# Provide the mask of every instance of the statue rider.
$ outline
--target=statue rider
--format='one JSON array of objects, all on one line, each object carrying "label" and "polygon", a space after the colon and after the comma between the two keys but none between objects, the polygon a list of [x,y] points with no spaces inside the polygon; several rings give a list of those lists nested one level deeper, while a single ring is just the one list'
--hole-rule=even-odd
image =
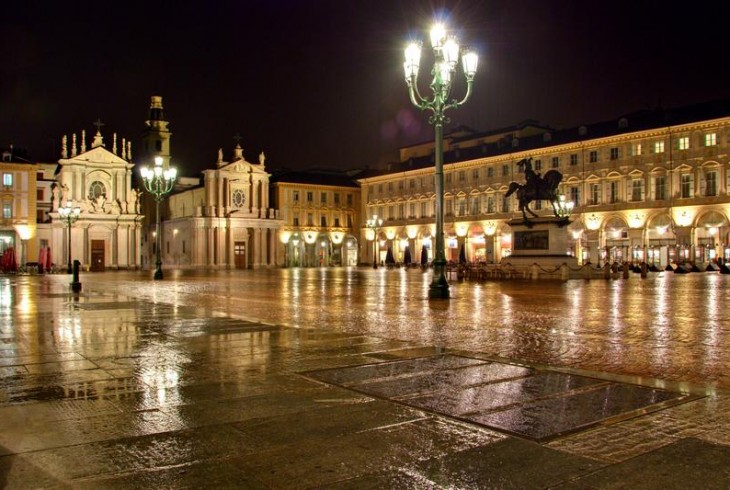
[{"label": "statue rider", "polygon": [[526,187],[531,188],[537,191],[539,188],[541,180],[541,176],[539,172],[536,173],[532,168],[531,162],[532,158],[527,158],[524,162],[524,170],[526,181]]}]

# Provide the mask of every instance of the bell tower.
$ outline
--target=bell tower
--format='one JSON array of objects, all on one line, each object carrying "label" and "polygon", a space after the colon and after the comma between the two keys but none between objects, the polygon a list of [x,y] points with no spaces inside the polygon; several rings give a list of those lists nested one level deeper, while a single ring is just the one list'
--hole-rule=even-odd
[{"label": "bell tower", "polygon": [[162,102],[162,96],[151,96],[151,100],[148,120],[145,121],[145,127],[142,133],[142,158],[141,163],[152,166],[154,164],[153,159],[158,156],[163,157],[163,168],[169,167],[170,161],[170,138],[172,134],[168,128],[169,122],[165,120]]}]

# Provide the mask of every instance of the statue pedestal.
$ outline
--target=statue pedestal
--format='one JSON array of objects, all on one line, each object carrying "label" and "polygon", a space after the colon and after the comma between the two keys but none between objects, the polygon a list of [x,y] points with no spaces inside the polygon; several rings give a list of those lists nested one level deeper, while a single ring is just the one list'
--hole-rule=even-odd
[{"label": "statue pedestal", "polygon": [[[554,273],[560,278],[561,274],[560,268],[564,264],[570,268],[577,269],[578,265],[576,258],[567,254],[568,248],[568,220],[564,218],[546,217],[532,218],[527,225],[523,219],[515,219],[508,222],[512,230],[512,255],[501,260],[501,266],[510,265],[517,269],[526,271],[533,279],[538,274]],[[564,270],[562,276],[569,272]],[[538,269],[533,268],[536,264]]]}]

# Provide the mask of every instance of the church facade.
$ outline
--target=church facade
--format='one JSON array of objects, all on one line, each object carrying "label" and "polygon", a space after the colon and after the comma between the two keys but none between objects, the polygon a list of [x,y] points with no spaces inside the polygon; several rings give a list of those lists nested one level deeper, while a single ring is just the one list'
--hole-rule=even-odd
[{"label": "church facade", "polygon": [[[270,206],[269,191],[269,174],[265,167],[265,154],[261,153],[255,163],[245,160],[243,148],[237,143],[229,160],[225,160],[223,150],[219,149],[215,164],[202,172],[202,178],[179,177],[171,194],[160,203],[160,254],[164,269],[244,269],[276,266],[283,264],[283,252],[277,249],[277,234],[282,223],[276,211]],[[171,132],[163,110],[162,97],[152,96],[149,115],[142,137],[142,161],[148,164],[158,156],[163,158],[163,169],[171,165]],[[156,207],[153,197],[148,193],[143,193],[143,212],[145,216],[142,248],[143,252],[142,262],[145,269],[154,268],[156,259]]]},{"label": "church facade", "polygon": [[[138,269],[141,264],[141,250],[140,246],[142,223],[140,211],[139,193],[132,187],[132,175],[134,166],[131,162],[131,143],[123,139],[119,141],[114,133],[111,150],[107,149],[100,130],[101,122],[88,150],[86,144],[86,133],[82,130],[80,141],[73,134],[70,149],[66,135],[62,139],[61,158],[58,162],[56,183],[51,186],[50,207],[48,214],[51,223],[38,224],[38,238],[41,244],[50,246],[52,262],[58,265],[69,262],[69,246],[72,260],[79,260],[83,270],[98,271],[109,269]],[[69,227],[68,222],[59,215],[58,208],[69,205],[80,209],[79,219]]]}]

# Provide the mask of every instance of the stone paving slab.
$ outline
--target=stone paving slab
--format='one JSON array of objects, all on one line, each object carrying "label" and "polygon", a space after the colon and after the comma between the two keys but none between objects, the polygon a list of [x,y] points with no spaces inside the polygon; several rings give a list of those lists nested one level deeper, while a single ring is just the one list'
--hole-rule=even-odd
[{"label": "stone paving slab", "polygon": [[587,377],[527,368],[510,364],[483,361],[462,356],[442,355],[424,358],[410,359],[337,369],[304,373],[309,377],[353,389],[365,394],[392,399],[416,408],[423,408],[536,441],[544,441],[620,417],[628,417],[631,413],[641,410],[658,409],[660,404],[684,402],[697,397],[680,393],[606,381]]},{"label": "stone paving slab", "polygon": [[684,489],[700,488],[709,489],[730,489],[730,447],[713,444],[694,438],[685,438],[650,452],[635,457],[623,463],[606,466],[600,470],[564,485],[555,486],[556,489],[626,489],[629,481],[630,487],[649,490]]}]

